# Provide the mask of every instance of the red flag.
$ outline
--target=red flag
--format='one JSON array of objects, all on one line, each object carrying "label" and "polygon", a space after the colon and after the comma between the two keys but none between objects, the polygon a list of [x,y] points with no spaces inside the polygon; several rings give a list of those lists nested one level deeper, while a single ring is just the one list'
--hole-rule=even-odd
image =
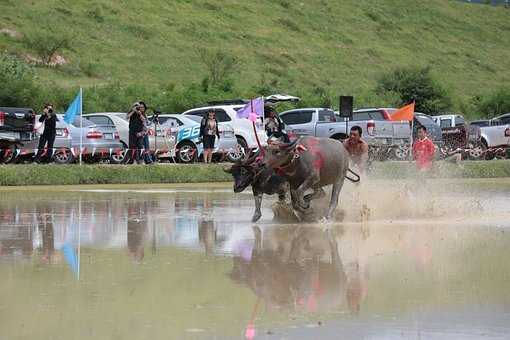
[{"label": "red flag", "polygon": [[414,100],[412,103],[405,106],[399,109],[393,113],[390,117],[392,121],[412,121],[414,117],[415,104]]}]

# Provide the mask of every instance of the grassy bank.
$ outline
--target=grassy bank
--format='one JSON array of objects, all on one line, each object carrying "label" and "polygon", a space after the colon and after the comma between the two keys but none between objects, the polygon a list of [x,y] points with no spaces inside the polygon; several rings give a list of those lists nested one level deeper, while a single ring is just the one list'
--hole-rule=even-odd
[{"label": "grassy bank", "polygon": [[[0,186],[53,185],[106,184],[172,183],[228,182],[232,180],[231,176],[223,171],[223,165],[211,165],[195,164],[193,165],[118,166],[112,165],[70,165],[66,166],[48,165],[14,165],[0,166]],[[462,162],[462,168],[450,163],[438,162],[430,177],[437,178],[495,178],[510,177],[510,161],[487,161],[483,162]],[[417,175],[415,164],[406,162],[387,162],[374,164],[371,174],[372,178],[385,179],[412,178]]]},{"label": "grassy bank", "polygon": [[[510,177],[510,161],[499,160],[493,161],[467,161],[461,162],[460,166],[455,164],[442,161],[436,162],[433,169],[428,176],[434,178],[497,178]],[[409,162],[383,162],[374,164],[370,176],[379,179],[403,179],[413,178],[418,176],[415,163]]]},{"label": "grassy bank", "polygon": [[123,165],[69,165],[65,166],[51,165],[18,165],[0,166],[0,185],[6,186],[29,185],[63,185],[86,184],[126,184],[149,183],[188,183],[211,182],[222,182],[231,180],[231,176],[223,171],[221,166],[215,165],[193,164],[195,165],[156,165],[152,166],[134,165],[127,166]]}]

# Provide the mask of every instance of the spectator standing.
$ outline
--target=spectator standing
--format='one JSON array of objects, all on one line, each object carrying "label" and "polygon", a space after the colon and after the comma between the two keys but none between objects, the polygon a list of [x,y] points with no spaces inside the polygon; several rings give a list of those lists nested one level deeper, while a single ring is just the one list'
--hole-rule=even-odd
[{"label": "spectator standing", "polygon": [[283,142],[288,143],[289,139],[288,135],[284,131],[284,124],[275,112],[274,108],[266,106],[264,110],[265,112],[265,120],[264,125],[266,133],[269,138],[273,137],[275,138],[282,139]]},{"label": "spectator standing", "polygon": [[204,152],[204,163],[211,163],[212,159],[212,155],[215,143],[216,136],[219,140],[220,136],[219,133],[218,122],[215,115],[215,111],[211,110],[204,117],[201,122],[200,129],[200,136],[202,137]]},{"label": "spectator standing", "polygon": [[39,117],[39,122],[44,123],[44,130],[42,134],[39,139],[38,150],[35,158],[35,162],[39,163],[43,153],[50,162],[54,152],[53,148],[56,135],[56,123],[58,119],[55,112],[54,113],[53,105],[48,103],[44,105],[43,112],[40,118]]},{"label": "spectator standing", "polygon": [[129,121],[129,149],[128,153],[130,156],[130,160],[139,164],[141,164],[140,155],[143,148],[144,124],[144,119],[140,109],[141,106],[137,101],[132,107],[130,111],[127,116]]},{"label": "spectator standing", "polygon": [[147,108],[146,104],[142,101],[141,102],[140,100],[139,105],[140,112],[143,118],[144,127],[143,130],[143,141],[144,155],[144,159],[146,164],[153,164],[153,160],[151,154],[149,139],[149,135],[148,134],[150,122],[148,119],[146,112]]},{"label": "spectator standing", "polygon": [[353,126],[350,130],[349,138],[348,138],[342,143],[348,152],[350,157],[351,163],[355,165],[359,170],[360,174],[364,174],[366,170],[368,158],[368,144],[361,138],[362,134],[362,128],[358,126]]},{"label": "spectator standing", "polygon": [[427,171],[431,170],[434,156],[435,152],[435,147],[432,141],[428,138],[427,134],[427,130],[425,126],[420,126],[417,130],[418,139],[414,141],[412,150],[413,154],[413,158],[416,160],[416,164],[419,171]]}]

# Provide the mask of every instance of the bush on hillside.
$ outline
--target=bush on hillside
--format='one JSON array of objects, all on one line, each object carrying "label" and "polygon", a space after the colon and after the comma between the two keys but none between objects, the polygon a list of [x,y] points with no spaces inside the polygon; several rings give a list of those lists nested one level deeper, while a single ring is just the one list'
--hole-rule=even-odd
[{"label": "bush on hillside", "polygon": [[207,70],[209,83],[214,86],[218,86],[219,84],[224,83],[227,79],[232,73],[238,64],[238,59],[231,55],[221,50],[212,50],[204,48],[198,48],[198,55],[200,60]]},{"label": "bush on hillside", "polygon": [[510,87],[502,87],[496,90],[488,95],[478,98],[476,106],[479,115],[486,116],[484,117],[491,118],[506,113],[510,113]]},{"label": "bush on hillside", "polygon": [[64,32],[57,32],[51,29],[46,30],[37,30],[30,34],[24,37],[24,44],[30,49],[34,51],[40,60],[41,65],[50,65],[56,53],[62,50],[71,48],[71,43],[72,39],[70,35]]},{"label": "bush on hillside", "polygon": [[4,53],[0,55],[0,102],[2,106],[29,107],[36,107],[41,96],[41,90],[36,82],[34,71],[31,67],[21,60],[14,56],[13,56]]},{"label": "bush on hillside", "polygon": [[404,68],[399,68],[383,76],[379,79],[376,91],[379,95],[387,96],[394,94],[399,98],[399,102],[394,104],[401,106],[416,101],[416,111],[431,114],[437,114],[451,110],[452,102],[445,88],[432,77],[429,67],[406,67]]}]

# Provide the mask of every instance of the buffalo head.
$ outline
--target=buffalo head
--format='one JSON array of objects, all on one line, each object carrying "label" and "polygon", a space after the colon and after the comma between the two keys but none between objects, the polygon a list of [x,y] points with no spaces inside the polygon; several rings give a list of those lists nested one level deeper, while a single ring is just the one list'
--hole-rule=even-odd
[{"label": "buffalo head", "polygon": [[295,154],[296,141],[290,143],[270,143],[266,149],[264,160],[264,164],[271,168],[276,169],[286,165],[290,163]]},{"label": "buffalo head", "polygon": [[239,193],[243,191],[247,187],[252,184],[255,175],[259,166],[260,166],[256,161],[258,154],[252,154],[247,160],[234,164],[228,168],[224,169],[225,172],[229,173],[233,176],[234,180],[234,192]]}]

